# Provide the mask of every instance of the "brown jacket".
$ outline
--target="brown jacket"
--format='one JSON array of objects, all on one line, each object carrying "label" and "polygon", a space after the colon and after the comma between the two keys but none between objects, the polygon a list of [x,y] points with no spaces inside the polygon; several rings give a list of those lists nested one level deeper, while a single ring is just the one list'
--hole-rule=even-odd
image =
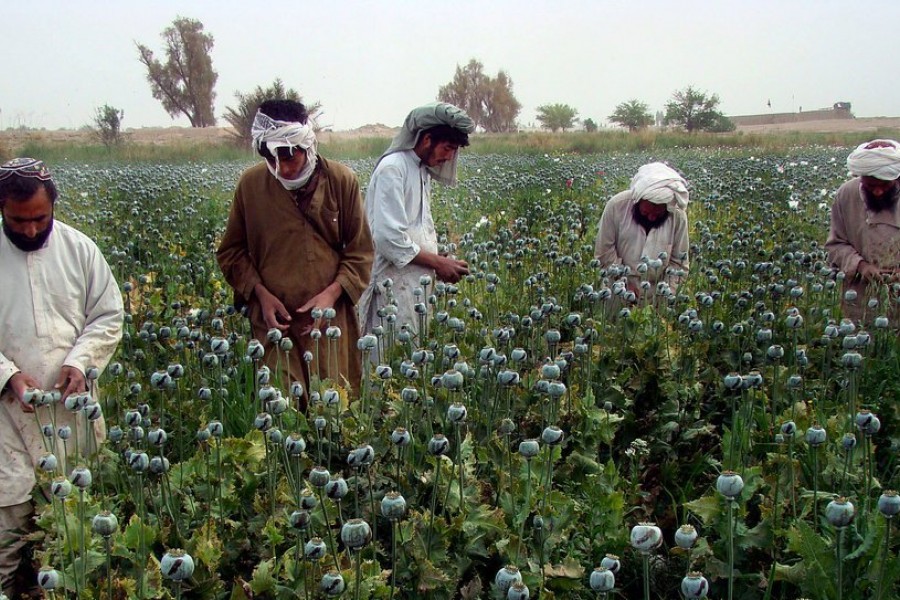
[{"label": "brown jacket", "polygon": [[[273,370],[280,369],[283,392],[294,381],[302,381],[308,394],[310,379],[302,354],[308,349],[316,355],[316,343],[307,335],[301,337],[298,331],[307,322],[294,312],[333,282],[338,281],[344,291],[335,306],[338,315],[330,323],[340,328],[341,336],[337,342],[326,340],[324,326],[318,345],[318,358],[309,365],[311,371],[345,385],[358,386],[361,374],[359,353],[356,346],[360,333],[354,306],[368,283],[373,259],[373,244],[363,210],[357,177],[348,167],[319,157],[317,167],[317,185],[312,195],[298,205],[293,192],[286,190],[269,172],[264,162],[246,170],[239,180],[225,231],[217,252],[218,261],[226,280],[240,297],[247,299],[253,335],[266,345],[266,362]],[[267,330],[259,304],[253,294],[254,286],[260,282],[277,297],[292,314],[291,326],[286,334],[295,344],[287,359],[266,340]],[[339,367],[335,373],[333,352]]]},{"label": "brown jacket", "polygon": [[[858,277],[858,266],[862,259],[885,271],[896,270],[900,264],[900,207],[895,206],[893,210],[874,213],[867,208],[859,190],[860,178],[855,178],[840,186],[832,208],[830,229],[826,247],[831,265],[845,273],[844,291],[853,290],[857,293],[857,300],[850,302],[844,301],[842,305],[844,316],[856,320],[870,321],[878,315],[887,315],[891,312],[885,304],[887,297],[885,287],[875,284],[869,285]],[[880,298],[879,306],[872,310],[867,307],[868,300],[873,297]]]}]

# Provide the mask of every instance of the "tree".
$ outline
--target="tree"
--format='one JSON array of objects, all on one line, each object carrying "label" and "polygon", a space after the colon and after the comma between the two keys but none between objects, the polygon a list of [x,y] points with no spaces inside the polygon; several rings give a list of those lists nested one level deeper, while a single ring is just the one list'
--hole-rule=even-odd
[{"label": "tree", "polygon": [[122,140],[121,124],[124,117],[124,111],[106,104],[96,109],[93,124],[92,130],[96,138],[108,148],[121,144]]},{"label": "tree", "polygon": [[648,105],[635,99],[618,104],[613,114],[608,117],[608,121],[628,128],[631,132],[647,127],[653,123],[653,116],[650,114]]},{"label": "tree", "polygon": [[147,68],[147,79],[150,84],[153,97],[161,102],[165,110],[173,118],[180,114],[186,115],[193,127],[203,127],[215,125],[213,106],[215,96],[214,87],[219,75],[213,70],[210,52],[214,43],[212,35],[203,32],[203,25],[200,20],[178,17],[160,34],[164,41],[166,62],[162,63],[154,57],[154,53],[145,45],[137,44],[140,62]]},{"label": "tree", "polygon": [[665,124],[672,124],[683,127],[688,133],[699,130],[711,130],[725,117],[717,110],[720,100],[716,94],[706,94],[689,85],[686,89],[674,92],[672,98],[666,105]]},{"label": "tree", "polygon": [[521,109],[521,105],[514,96],[512,80],[506,72],[502,70],[493,78],[485,74],[483,64],[475,59],[471,59],[465,67],[457,66],[453,81],[439,88],[438,99],[455,105],[463,109],[473,120],[477,126],[489,132],[507,132],[517,130],[516,119]]},{"label": "tree", "polygon": [[591,118],[583,119],[583,126],[586,132],[591,133],[598,131],[598,126],[596,122]]},{"label": "tree", "polygon": [[[277,78],[267,89],[257,85],[255,90],[246,94],[235,92],[235,97],[237,101],[237,108],[227,107],[223,118],[234,128],[233,139],[236,145],[247,147],[252,143],[251,130],[253,121],[259,106],[263,101],[281,99],[302,102],[302,96],[295,90],[291,88],[286,89],[281,79]],[[318,101],[306,107],[313,121],[321,109],[321,105]]]},{"label": "tree", "polygon": [[560,130],[565,131],[573,127],[577,120],[577,110],[570,106],[565,104],[556,103],[552,104],[539,106],[537,109],[536,119],[541,123],[542,127],[549,129],[553,132]]}]

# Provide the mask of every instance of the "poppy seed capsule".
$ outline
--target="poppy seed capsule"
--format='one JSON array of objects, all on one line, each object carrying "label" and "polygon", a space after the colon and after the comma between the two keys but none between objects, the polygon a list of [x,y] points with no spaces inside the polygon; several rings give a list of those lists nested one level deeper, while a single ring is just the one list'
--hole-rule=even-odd
[{"label": "poppy seed capsule", "polygon": [[564,438],[564,432],[557,426],[551,425],[544,429],[541,436],[542,441],[549,446],[554,446],[560,444]]},{"label": "poppy seed capsule", "polygon": [[326,545],[321,537],[313,537],[305,544],[304,549],[305,557],[309,560],[319,560],[325,556],[327,549]]},{"label": "poppy seed capsule", "polygon": [[883,516],[889,519],[900,513],[900,496],[895,490],[886,490],[878,499],[877,507]]},{"label": "poppy seed capsule", "polygon": [[92,522],[92,531],[96,534],[106,538],[111,536],[118,530],[118,521],[116,516],[109,511],[102,511],[93,517]]},{"label": "poppy seed capsule", "polygon": [[681,586],[681,591],[685,598],[706,598],[709,591],[709,584],[705,577],[700,572],[691,572],[682,579]]},{"label": "poppy seed capsule", "polygon": [[398,491],[390,491],[382,498],[381,505],[381,512],[383,517],[392,520],[397,520],[403,517],[407,508],[407,503],[404,497]]},{"label": "poppy seed capsule", "polygon": [[198,429],[195,435],[195,439],[199,442],[203,443],[209,440],[211,436],[208,427],[203,427]]},{"label": "poppy seed capsule", "polygon": [[728,499],[733,500],[738,497],[743,489],[744,485],[743,479],[736,473],[732,471],[723,471],[717,479],[716,485],[717,491]]},{"label": "poppy seed capsule", "polygon": [[787,421],[782,424],[780,429],[782,434],[787,437],[791,437],[795,434],[797,430],[796,425],[793,421]]},{"label": "poppy seed capsule", "polygon": [[530,592],[528,587],[523,582],[514,582],[508,589],[506,597],[507,600],[528,600],[530,597]]},{"label": "poppy seed capsule", "polygon": [[54,591],[59,585],[60,577],[59,572],[51,567],[46,566],[41,568],[37,576],[37,582],[40,588],[47,591]]},{"label": "poppy seed capsule", "polygon": [[408,430],[402,427],[397,427],[392,431],[391,436],[391,442],[396,445],[403,447],[408,445],[411,440],[411,436]]},{"label": "poppy seed capsule", "polygon": [[270,342],[274,344],[279,342],[282,338],[282,333],[278,328],[272,328],[268,330],[266,335],[266,339]]},{"label": "poppy seed capsule", "polygon": [[295,457],[300,456],[304,451],[306,447],[305,439],[298,433],[291,433],[284,441],[284,446],[288,455]]},{"label": "poppy seed capsule", "polygon": [[467,409],[462,403],[454,402],[448,407],[447,418],[451,423],[460,424],[465,422],[467,415]]},{"label": "poppy seed capsule", "polygon": [[56,433],[58,437],[62,440],[67,440],[71,438],[71,427],[67,425],[58,428]]},{"label": "poppy seed capsule", "polygon": [[258,413],[254,421],[254,427],[258,430],[264,432],[271,428],[273,423],[273,419],[271,415],[265,412],[261,412],[263,413]]},{"label": "poppy seed capsule", "polygon": [[183,581],[191,577],[194,571],[194,562],[191,556],[181,549],[174,549],[165,553],[160,561],[160,571],[163,577],[178,582]]},{"label": "poppy seed capsule", "polygon": [[73,486],[74,486],[82,490],[89,488],[92,483],[92,476],[91,471],[86,467],[81,465],[72,470],[69,478]]},{"label": "poppy seed capsule", "polygon": [[322,576],[319,587],[322,592],[328,597],[335,597],[340,595],[345,591],[346,585],[343,577],[340,572],[334,569],[331,569]]},{"label": "poppy seed capsule", "polygon": [[459,371],[452,369],[445,372],[440,379],[442,387],[449,390],[454,391],[461,389],[464,382],[464,376]]},{"label": "poppy seed capsule", "polygon": [[599,566],[592,571],[589,577],[589,585],[592,590],[599,593],[607,593],[613,590],[615,586],[615,573],[607,567]]},{"label": "poppy seed capsule", "polygon": [[505,436],[510,434],[516,430],[516,426],[514,421],[509,418],[503,418],[498,427],[498,433]]},{"label": "poppy seed capsule", "polygon": [[325,335],[327,339],[331,340],[335,340],[341,338],[341,329],[336,326],[329,326],[326,330]]},{"label": "poppy seed capsule", "polygon": [[38,467],[43,471],[48,472],[52,472],[56,470],[58,466],[58,460],[56,456],[52,453],[48,453],[41,456],[38,462]]},{"label": "poppy seed capsule", "polygon": [[54,479],[51,484],[51,492],[54,497],[61,498],[66,498],[71,493],[72,485],[70,481],[64,477],[61,476]]},{"label": "poppy seed capsule", "polygon": [[640,523],[632,528],[630,537],[631,545],[637,550],[643,552],[648,552],[659,546],[662,542],[662,534],[660,528],[653,524],[649,523]]},{"label": "poppy seed capsule", "polygon": [[340,393],[335,388],[329,388],[325,390],[322,398],[323,402],[326,406],[337,406],[340,402]]},{"label": "poppy seed capsule", "polygon": [[832,526],[840,528],[849,525],[853,520],[855,516],[855,508],[853,504],[843,496],[831,501],[826,507],[825,512],[826,519]]},{"label": "poppy seed capsule", "polygon": [[317,488],[321,488],[325,486],[330,479],[330,473],[324,466],[316,466],[310,471],[309,478],[310,484]]},{"label": "poppy seed capsule", "polygon": [[99,420],[102,416],[102,409],[99,404],[93,403],[89,402],[82,410],[84,417],[91,421],[95,421]]},{"label": "poppy seed capsule", "polygon": [[443,434],[437,433],[429,440],[427,448],[429,453],[433,456],[443,456],[449,449],[449,441]]},{"label": "poppy seed capsule", "polygon": [[151,429],[147,434],[147,440],[152,446],[156,447],[160,447],[164,446],[167,440],[167,434],[165,430],[157,427]]},{"label": "poppy seed capsule", "polygon": [[341,529],[340,536],[342,541],[346,547],[352,551],[358,551],[367,545],[372,540],[372,530],[368,523],[362,519],[356,518],[345,522]]},{"label": "poppy seed capsule", "polygon": [[816,423],[814,423],[806,432],[806,440],[808,444],[815,447],[823,444],[826,442],[827,436],[826,430]]},{"label": "poppy seed capsule", "polygon": [[220,421],[214,420],[208,424],[207,428],[211,436],[217,438],[222,436],[224,431],[223,425]]},{"label": "poppy seed capsule", "polygon": [[854,448],[857,444],[857,439],[854,433],[847,433],[842,436],[841,444],[843,449],[848,452]]},{"label": "poppy seed capsule", "polygon": [[78,393],[74,394],[67,396],[64,402],[66,409],[75,412],[84,408],[87,404],[89,396],[85,393]]},{"label": "poppy seed capsule", "polygon": [[309,488],[305,488],[301,493],[300,500],[300,508],[303,510],[311,511],[315,509],[318,504],[318,499]]},{"label": "poppy seed capsule", "polygon": [[519,443],[518,451],[521,456],[526,459],[534,458],[539,453],[540,447],[539,441],[536,439],[526,439]]},{"label": "poppy seed capsule", "polygon": [[674,539],[677,546],[683,549],[688,550],[692,548],[698,538],[698,533],[694,527],[688,523],[679,527],[674,534]]},{"label": "poppy seed capsule", "polygon": [[138,473],[146,472],[149,468],[150,459],[146,453],[140,452],[141,453],[136,452],[131,454],[128,460],[129,467],[134,471]]},{"label": "poppy seed capsule", "polygon": [[305,510],[294,510],[289,517],[289,523],[292,528],[298,530],[306,530],[310,525],[312,520],[309,512]]},{"label": "poppy seed capsule", "polygon": [[168,458],[161,456],[155,456],[150,459],[149,472],[155,475],[161,475],[169,471],[170,465]]},{"label": "poppy seed capsule", "polygon": [[522,583],[522,578],[521,573],[517,567],[513,565],[507,565],[499,570],[495,576],[494,582],[501,594],[505,596],[513,583]]},{"label": "poppy seed capsule", "polygon": [[324,431],[327,426],[327,420],[324,416],[320,415],[315,418],[314,422],[314,426],[318,432]]},{"label": "poppy seed capsule", "polygon": [[325,495],[333,500],[340,501],[346,496],[349,491],[349,487],[345,479],[340,475],[334,475],[324,487]]}]

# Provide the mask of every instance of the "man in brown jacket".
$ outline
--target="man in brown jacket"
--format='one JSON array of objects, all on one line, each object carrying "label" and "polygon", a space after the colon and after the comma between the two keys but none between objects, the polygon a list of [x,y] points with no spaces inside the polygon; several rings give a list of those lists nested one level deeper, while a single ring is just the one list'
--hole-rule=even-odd
[{"label": "man in brown jacket", "polygon": [[[234,289],[237,297],[246,301],[254,336],[265,344],[265,363],[280,374],[283,389],[298,380],[309,390],[311,372],[345,386],[358,386],[361,374],[361,361],[356,346],[360,334],[355,305],[369,280],[373,256],[371,235],[364,215],[357,177],[349,168],[316,155],[316,138],[306,109],[301,103],[287,100],[272,100],[261,103],[253,125],[253,144],[265,161],[245,171],[238,182],[226,228],[216,255],[226,280]],[[294,342],[289,352],[276,342],[279,333]],[[315,358],[308,365],[302,358],[308,349]]]},{"label": "man in brown jacket", "polygon": [[845,274],[843,306],[844,316],[852,319],[870,321],[878,315],[889,315],[897,326],[897,293],[891,290],[891,284],[896,284],[900,262],[900,212],[897,207],[900,196],[900,143],[893,140],[875,140],[860,145],[848,157],[848,168],[855,177],[840,187],[832,207],[830,232],[826,244],[831,264]]}]

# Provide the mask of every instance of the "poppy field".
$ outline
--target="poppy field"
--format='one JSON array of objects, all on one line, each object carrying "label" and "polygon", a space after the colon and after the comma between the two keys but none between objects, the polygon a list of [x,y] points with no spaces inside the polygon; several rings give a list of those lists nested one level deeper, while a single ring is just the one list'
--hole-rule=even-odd
[{"label": "poppy field", "polygon": [[[125,334],[113,362],[90,382],[99,388],[99,403],[56,402],[50,393],[36,400],[49,451],[39,470],[38,528],[31,534],[48,596],[79,598],[512,598],[895,598],[900,590],[897,533],[900,360],[895,289],[870,301],[866,325],[841,320],[841,275],[830,268],[824,248],[833,194],[846,178],[847,147],[804,146],[778,154],[703,149],[592,155],[464,155],[458,189],[436,188],[433,208],[443,249],[469,262],[472,274],[455,286],[423,278],[418,308],[424,326],[416,336],[385,312],[381,326],[354,342],[368,370],[363,382],[325,381],[316,375],[342,331],[329,325],[314,333],[317,351],[306,357],[313,378],[308,390],[263,367],[262,346],[234,306],[214,258],[236,180],[248,163],[52,165],[62,193],[56,216],[94,237],[120,283],[126,309]],[[640,164],[664,159],[690,181],[690,270],[677,292],[630,297],[616,268],[602,269],[592,257],[598,220],[608,198],[625,188]],[[53,428],[52,414],[65,409],[105,418],[109,438],[83,464],[62,466],[65,436]],[[364,187],[374,160],[350,161]],[[658,268],[659,257],[648,257],[639,274]],[[282,352],[294,342],[270,332]]]}]

